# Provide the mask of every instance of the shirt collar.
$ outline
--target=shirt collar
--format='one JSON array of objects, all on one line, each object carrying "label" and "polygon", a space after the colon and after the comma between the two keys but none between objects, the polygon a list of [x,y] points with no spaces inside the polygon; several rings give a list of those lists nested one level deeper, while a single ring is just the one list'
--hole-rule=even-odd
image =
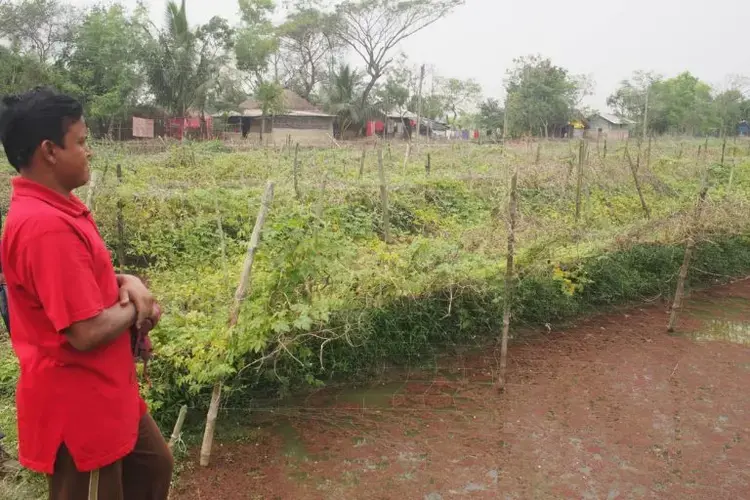
[{"label": "shirt collar", "polygon": [[38,199],[67,214],[76,217],[87,215],[89,211],[88,207],[77,197],[72,193],[67,197],[57,192],[38,183],[20,176],[18,176],[12,179],[13,192],[12,199],[14,200],[20,197],[30,197]]}]

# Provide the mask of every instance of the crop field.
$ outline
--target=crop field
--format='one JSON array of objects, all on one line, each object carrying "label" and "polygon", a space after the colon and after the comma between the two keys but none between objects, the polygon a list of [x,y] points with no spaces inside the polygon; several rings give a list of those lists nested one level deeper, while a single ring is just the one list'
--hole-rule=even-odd
[{"label": "crop field", "polygon": [[[222,142],[155,144],[153,148],[107,143],[95,144],[94,182],[77,194],[90,205],[117,266],[145,278],[167,313],[153,335],[156,353],[142,391],[167,435],[182,405],[189,406],[187,453],[203,426],[213,386],[221,384],[223,408],[264,408],[330,388],[390,379],[396,371],[437,371],[443,361],[479,351],[494,359],[494,345],[502,328],[510,179],[517,172],[519,215],[515,232],[516,266],[511,333],[516,345],[525,341],[526,332],[551,331],[564,322],[627,304],[668,301],[673,295],[688,235],[697,243],[687,285],[706,287],[750,274],[750,141],[661,138],[648,144],[565,141],[518,142],[507,145],[374,143],[298,149],[291,145],[239,149]],[[269,181],[274,187],[237,325],[227,326],[250,238]],[[8,450],[14,448],[13,389],[17,372],[8,343],[0,350],[0,422]],[[23,474],[0,486],[2,498],[29,498],[38,481]],[[221,411],[217,447],[231,437],[238,420]],[[701,217],[694,216],[703,180],[709,187]],[[9,172],[0,183],[2,206],[9,200]],[[487,382],[495,379],[497,365],[493,360],[482,367]],[[254,426],[252,414],[243,423]]]}]

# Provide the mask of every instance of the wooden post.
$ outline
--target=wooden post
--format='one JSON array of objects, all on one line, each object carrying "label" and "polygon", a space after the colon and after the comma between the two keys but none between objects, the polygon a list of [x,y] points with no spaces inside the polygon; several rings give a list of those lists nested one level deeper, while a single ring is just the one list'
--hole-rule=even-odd
[{"label": "wooden post", "polygon": [[507,356],[508,340],[512,309],[514,281],[515,230],[518,200],[517,197],[517,170],[516,168],[511,179],[509,207],[509,218],[507,244],[507,255],[505,279],[503,326],[501,341],[501,351],[498,384],[498,388],[501,392],[505,389],[506,381]]},{"label": "wooden post", "polygon": [[607,156],[607,148],[608,144],[607,143],[607,139],[605,138],[603,146],[603,159],[606,160]]},{"label": "wooden post", "polygon": [[634,182],[640,201],[646,219],[650,219],[650,210],[645,200],[640,183],[638,175],[638,168],[637,164],[634,164],[628,150],[627,145],[626,144],[625,153],[626,157],[628,161],[633,178]]},{"label": "wooden post", "polygon": [[576,223],[579,221],[581,212],[581,195],[583,180],[583,171],[585,155],[585,143],[584,139],[581,139],[579,145],[579,151],[578,160],[576,193],[575,204],[575,219]]},{"label": "wooden post", "polygon": [[96,188],[97,182],[97,178],[98,176],[96,171],[92,171],[87,193],[86,201],[86,205],[89,209],[89,211],[93,211],[93,205],[92,207],[94,196],[94,192]]},{"label": "wooden post", "polygon": [[188,409],[187,405],[183,405],[180,410],[179,414],[168,444],[169,449],[172,450],[174,446],[179,439],[181,435],[181,430],[184,424],[186,417]]},{"label": "wooden post", "polygon": [[731,191],[733,183],[733,179],[735,171],[736,163],[737,148],[736,143],[736,137],[735,140],[735,144],[732,150],[732,161],[730,170],[730,174],[727,187],[727,193],[728,195]]},{"label": "wooden post", "polygon": [[430,176],[431,168],[431,156],[429,152],[427,155],[427,160],[425,165],[426,175],[428,177]]},{"label": "wooden post", "polygon": [[726,145],[727,141],[727,140],[726,136],[725,135],[723,139],[722,146],[721,159],[720,164],[723,169],[725,162]]},{"label": "wooden post", "polygon": [[[232,307],[229,316],[228,327],[230,334],[238,322],[241,306],[247,294],[249,286],[254,257],[260,242],[260,235],[272,201],[274,192],[274,183],[269,181],[266,186],[261,205],[248,246],[238,286],[235,293]],[[200,455],[200,465],[205,467],[209,465],[215,429],[220,403],[223,381],[219,379],[214,385],[210,402]]]},{"label": "wooden post", "polygon": [[420,139],[421,127],[421,117],[423,110],[422,90],[425,73],[425,65],[423,64],[420,70],[420,76],[418,92],[418,102],[416,130],[416,143],[418,143]]},{"label": "wooden post", "polygon": [[535,161],[535,166],[538,166],[540,162],[541,150],[541,142],[538,142],[537,145]]},{"label": "wooden post", "polygon": [[[503,128],[502,143],[502,147],[501,151],[503,155],[506,147],[507,136],[508,138],[509,118],[509,113],[508,104],[509,100],[508,95],[506,95],[504,110],[504,119]],[[507,93],[507,89],[506,92]]]},{"label": "wooden post", "polygon": [[708,162],[709,160],[708,153],[709,155],[708,144],[708,135],[706,135],[705,142],[703,148],[703,156],[704,162]]},{"label": "wooden post", "polygon": [[[125,268],[125,249],[124,222],[123,213],[124,203],[120,194],[118,193],[117,197],[118,197],[116,213],[116,219],[118,240],[117,245],[118,266],[121,273],[123,273]],[[120,164],[116,164],[116,173],[119,188],[122,184],[122,168]]]},{"label": "wooden post", "polygon": [[323,216],[324,200],[327,184],[329,172],[327,169],[321,182],[320,189],[319,197],[316,203],[315,210],[315,214],[318,219],[322,219]]},{"label": "wooden post", "polygon": [[648,134],[648,119],[649,103],[650,85],[646,90],[646,94],[644,112],[643,130],[643,134],[642,138],[644,142]]},{"label": "wooden post", "polygon": [[360,181],[363,177],[364,170],[366,155],[366,148],[363,147],[361,158],[360,160],[359,177]]},{"label": "wooden post", "polygon": [[390,243],[390,226],[389,215],[388,196],[386,179],[384,169],[382,148],[378,148],[378,170],[380,185],[382,215],[383,231],[383,238],[386,244]]},{"label": "wooden post", "polygon": [[301,193],[299,187],[299,182],[298,178],[299,174],[299,163],[298,159],[299,149],[299,143],[297,143],[295,147],[294,161],[293,166],[293,178],[295,195],[298,200],[302,199],[301,198]]},{"label": "wooden post", "polygon": [[668,327],[668,332],[674,332],[678,317],[679,312],[682,306],[685,284],[688,274],[691,260],[695,245],[695,239],[694,232],[698,230],[701,217],[708,189],[708,168],[706,167],[701,187],[694,214],[693,227],[689,230],[683,262],[680,268],[678,278],[674,299],[670,312]]},{"label": "wooden post", "polygon": [[407,143],[406,146],[405,156],[404,158],[403,171],[406,172],[407,167],[410,157],[411,147],[411,143]]}]

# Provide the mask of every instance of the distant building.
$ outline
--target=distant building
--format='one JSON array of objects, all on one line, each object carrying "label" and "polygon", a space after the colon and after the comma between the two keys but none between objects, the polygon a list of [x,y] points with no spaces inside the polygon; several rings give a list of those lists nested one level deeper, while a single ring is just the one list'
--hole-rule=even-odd
[{"label": "distant building", "polygon": [[593,138],[607,138],[615,140],[623,140],[628,139],[630,128],[636,123],[631,120],[611,114],[602,113],[595,115],[589,119],[589,123],[588,135]]},{"label": "distant building", "polygon": [[743,120],[738,124],[737,128],[737,132],[739,136],[745,137],[750,136],[750,126],[747,121]]},{"label": "distant building", "polygon": [[264,117],[261,105],[257,100],[250,99],[239,105],[240,111],[227,114],[227,120],[228,124],[239,124],[242,137],[253,136],[258,137],[262,135],[264,141],[277,142],[284,142],[288,140],[305,145],[317,145],[330,142],[334,133],[333,127],[335,116],[323,112],[306,100],[290,90],[283,90],[283,112],[275,115]]},{"label": "distant building", "polygon": [[574,119],[569,122],[569,128],[572,129],[572,134],[569,135],[574,138],[583,138],[585,133],[586,124],[583,120],[579,119]]}]

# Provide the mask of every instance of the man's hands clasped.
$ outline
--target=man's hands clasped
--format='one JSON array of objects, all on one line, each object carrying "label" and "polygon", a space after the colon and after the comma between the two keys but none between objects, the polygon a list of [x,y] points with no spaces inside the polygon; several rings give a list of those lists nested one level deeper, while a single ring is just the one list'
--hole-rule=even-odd
[{"label": "man's hands clasped", "polygon": [[137,329],[141,328],[146,320],[150,320],[152,327],[156,326],[161,316],[161,312],[153,296],[140,279],[131,275],[121,274],[117,276],[120,295],[120,305],[125,306],[129,303],[133,303],[137,313],[136,321],[135,325]]}]

